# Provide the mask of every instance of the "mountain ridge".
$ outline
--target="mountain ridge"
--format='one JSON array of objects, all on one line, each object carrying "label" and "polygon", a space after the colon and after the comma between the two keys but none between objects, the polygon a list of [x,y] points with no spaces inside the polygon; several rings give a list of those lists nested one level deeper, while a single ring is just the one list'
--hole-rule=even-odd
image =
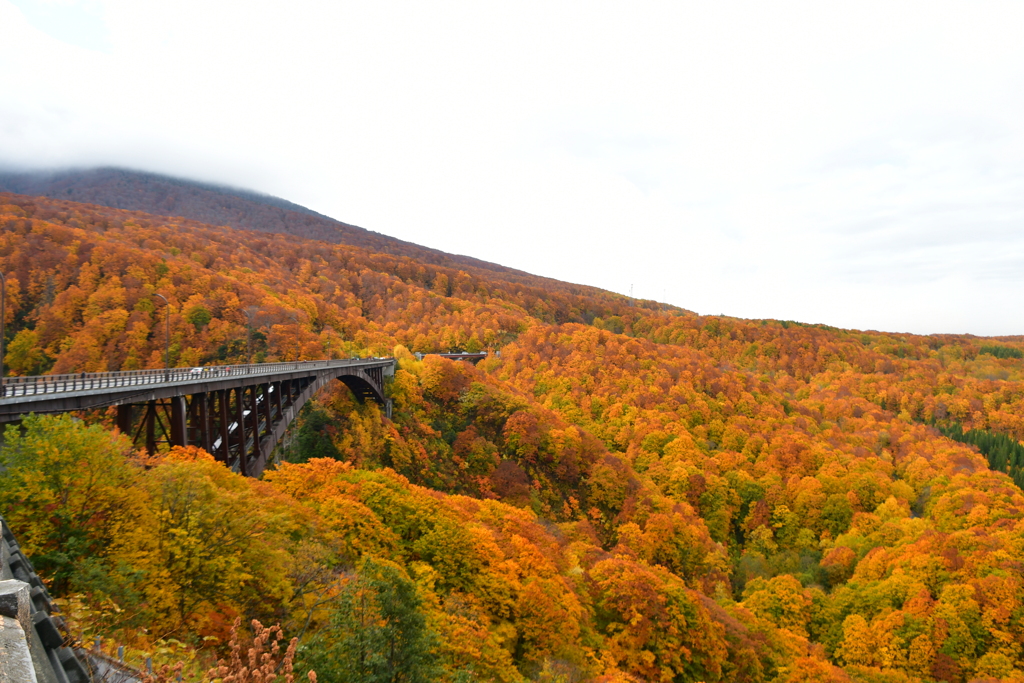
[{"label": "mountain ridge", "polygon": [[366,248],[377,252],[409,257],[434,265],[483,271],[499,275],[507,281],[525,284],[538,280],[571,284],[467,256],[449,253],[403,240],[340,221],[279,197],[242,188],[137,170],[110,166],[36,171],[0,171],[0,192],[51,198],[135,211],[172,218],[181,217],[203,223],[299,237]]}]

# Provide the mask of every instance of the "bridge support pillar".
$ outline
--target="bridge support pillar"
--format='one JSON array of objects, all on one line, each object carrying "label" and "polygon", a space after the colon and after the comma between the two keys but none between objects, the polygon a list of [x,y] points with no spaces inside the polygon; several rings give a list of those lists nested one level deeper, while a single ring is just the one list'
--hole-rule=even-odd
[{"label": "bridge support pillar", "polygon": [[203,449],[212,454],[212,444],[213,440],[211,435],[210,406],[212,396],[205,393],[199,393],[192,396],[192,400],[195,407],[195,411],[194,415],[199,434],[197,440]]},{"label": "bridge support pillar", "polygon": [[122,404],[117,406],[117,426],[120,432],[128,437],[132,437],[133,413],[132,404]]},{"label": "bridge support pillar", "polygon": [[273,394],[274,404],[278,417],[283,416],[282,397],[281,398],[283,382],[275,382],[272,384],[273,388]]},{"label": "bridge support pillar", "polygon": [[170,437],[172,446],[188,446],[187,429],[187,414],[185,396],[175,396],[170,399],[171,405],[171,432]]},{"label": "bridge support pillar", "polygon": [[152,454],[156,452],[155,425],[157,420],[156,409],[156,400],[150,400],[147,404],[144,419],[146,435],[146,447],[147,453]]},{"label": "bridge support pillar", "polygon": [[266,427],[266,434],[270,435],[272,431],[271,429],[272,421],[272,410],[270,388],[270,384],[266,383],[261,385],[260,385],[263,397],[263,410]]},{"label": "bridge support pillar", "polygon": [[239,472],[244,476],[248,476],[247,441],[244,414],[244,389],[240,387],[235,389],[236,422],[237,426],[239,450]]},{"label": "bridge support pillar", "polygon": [[217,397],[221,442],[221,448],[218,457],[221,461],[226,463],[230,460],[229,427],[230,423],[229,418],[228,406],[229,400],[229,390],[221,390],[217,392]]},{"label": "bridge support pillar", "polygon": [[250,404],[250,416],[252,423],[252,427],[253,447],[252,454],[254,462],[258,462],[261,456],[260,437],[260,422],[259,409],[257,397],[257,385],[249,386]]}]

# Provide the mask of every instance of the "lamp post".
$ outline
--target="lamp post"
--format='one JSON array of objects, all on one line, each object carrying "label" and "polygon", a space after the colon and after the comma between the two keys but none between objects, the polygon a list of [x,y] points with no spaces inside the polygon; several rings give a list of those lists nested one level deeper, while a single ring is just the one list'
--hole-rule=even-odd
[{"label": "lamp post", "polygon": [[333,359],[331,334],[334,332],[333,327],[329,326],[324,326],[324,331],[327,336],[326,344],[327,342],[328,361],[334,360]]},{"label": "lamp post", "polygon": [[154,295],[162,299],[165,303],[166,321],[165,355],[165,381],[169,381],[169,343],[170,339],[169,318],[169,302],[163,295],[154,292]]},{"label": "lamp post", "polygon": [[6,396],[6,388],[4,384],[4,366],[5,351],[4,347],[5,333],[5,316],[6,286],[6,276],[0,271],[0,397]]},{"label": "lamp post", "polygon": [[252,364],[251,347],[252,316],[253,311],[249,308],[243,309],[243,313],[246,315],[247,321],[247,336],[246,340],[247,360],[247,364]]},{"label": "lamp post", "polygon": [[301,357],[302,343],[300,335],[299,324],[299,317],[298,313],[293,311],[288,314],[292,320],[295,327],[295,336],[297,348],[296,349],[296,357],[295,362],[301,362]]}]

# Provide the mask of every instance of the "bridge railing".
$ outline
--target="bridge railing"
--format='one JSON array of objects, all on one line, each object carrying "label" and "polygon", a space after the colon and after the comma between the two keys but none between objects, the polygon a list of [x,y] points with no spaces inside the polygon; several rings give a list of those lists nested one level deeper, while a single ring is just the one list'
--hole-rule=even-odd
[{"label": "bridge railing", "polygon": [[336,360],[281,362],[224,366],[209,366],[108,372],[5,377],[0,385],[0,397],[18,397],[67,392],[112,389],[126,387],[200,381],[238,376],[271,374],[293,370],[307,370],[343,366],[377,360],[389,360],[374,358],[352,358]]}]

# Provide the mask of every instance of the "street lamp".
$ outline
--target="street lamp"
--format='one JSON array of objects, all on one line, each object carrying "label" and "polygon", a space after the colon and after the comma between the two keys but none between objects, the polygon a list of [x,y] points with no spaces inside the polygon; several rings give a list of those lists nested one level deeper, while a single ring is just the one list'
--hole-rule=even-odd
[{"label": "street lamp", "polygon": [[170,339],[169,316],[169,302],[163,295],[154,292],[154,295],[162,299],[165,303],[166,319],[165,359],[165,381],[169,381],[169,343]]},{"label": "street lamp", "polygon": [[250,307],[242,310],[247,318],[247,337],[246,341],[247,357],[247,364],[252,364],[251,345],[252,317],[254,307]]},{"label": "street lamp", "polygon": [[301,362],[302,343],[299,326],[299,314],[293,311],[287,314],[292,320],[295,327],[295,333],[296,345],[297,345],[295,362]]}]

